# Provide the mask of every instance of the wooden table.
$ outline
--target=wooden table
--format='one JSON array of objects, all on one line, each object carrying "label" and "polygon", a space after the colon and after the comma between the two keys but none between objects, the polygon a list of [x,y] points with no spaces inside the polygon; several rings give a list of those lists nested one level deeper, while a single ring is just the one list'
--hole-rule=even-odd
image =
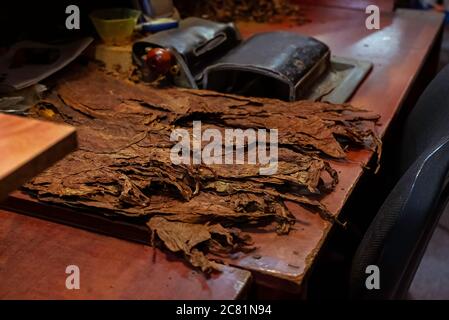
[{"label": "wooden table", "polygon": [[75,149],[77,145],[76,138],[75,128],[69,126],[15,116],[10,115],[0,114],[0,200],[5,199],[9,192],[16,189],[28,180],[56,162]]},{"label": "wooden table", "polygon": [[378,6],[380,10],[384,12],[387,11],[391,12],[394,8],[394,0],[292,0],[300,5],[326,6],[324,7],[335,7],[353,9],[362,10],[364,11],[366,7],[370,5],[374,5]]},{"label": "wooden table", "polygon": [[[397,113],[430,53],[438,43],[442,30],[443,15],[428,11],[401,10],[381,14],[381,30],[366,30],[365,25],[366,14],[362,11],[322,7],[306,7],[306,16],[313,21],[302,26],[293,26],[286,24],[266,24],[244,23],[238,24],[244,37],[260,32],[283,30],[311,35],[328,44],[333,54],[371,61],[374,65],[373,70],[350,101],[353,105],[375,111],[381,115],[381,122],[377,129],[381,138]],[[255,282],[265,287],[299,292],[302,284],[331,228],[331,224],[294,204],[288,204],[298,220],[293,231],[287,236],[279,236],[267,233],[256,233],[252,235],[259,248],[256,253],[229,262],[253,272]],[[349,152],[347,163],[332,161],[332,165],[339,173],[340,181],[335,191],[322,201],[333,214],[338,215],[362,174],[364,165],[368,163],[373,153],[366,151]]]},{"label": "wooden table", "polygon": [[[246,295],[251,276],[248,271],[224,266],[221,273],[214,273],[209,277],[198,271],[194,271],[182,260],[146,245],[141,245],[46,221],[0,210],[0,299],[236,299]],[[80,271],[80,290],[68,290],[65,285],[67,275],[65,268],[70,265],[77,265]]]},{"label": "wooden table", "polygon": [[[429,12],[400,10],[394,13],[383,13],[381,20],[381,31],[371,31],[364,29],[366,16],[363,11],[328,8],[307,7],[306,15],[312,22],[302,26],[291,26],[287,24],[240,24],[241,31],[245,37],[258,32],[282,29],[314,36],[328,44],[334,54],[368,60],[374,63],[373,70],[351,101],[353,105],[377,111],[382,117],[378,132],[382,137],[395,116],[436,43],[441,31],[443,16]],[[293,204],[288,204],[298,220],[289,236],[279,236],[274,233],[253,233],[252,236],[258,247],[257,251],[228,261],[232,265],[251,271],[258,285],[293,292],[300,292],[303,281],[332,226],[317,216]],[[369,151],[349,152],[349,161],[332,163],[339,173],[340,181],[335,192],[326,197],[323,201],[332,213],[338,215],[363,172],[361,167],[368,162],[372,155]],[[118,240],[85,232],[77,231],[76,236],[81,241],[94,237],[101,243],[100,248],[114,248],[111,253],[116,251],[125,254],[125,249],[114,249]],[[135,244],[126,244],[137,253],[127,256],[128,268],[135,270],[142,262],[140,257],[149,255],[152,249]],[[67,250],[73,253],[73,260],[79,259],[86,264],[95,265],[96,256],[84,254],[82,249],[87,250],[87,245],[76,249],[59,249],[59,256],[64,256]],[[129,283],[121,282],[122,286],[137,286],[141,281],[136,270],[124,273]],[[163,260],[159,266],[171,272],[181,272],[185,266],[176,262],[167,265]],[[170,297],[175,299],[176,293],[172,291]],[[163,288],[163,280],[157,284]],[[91,281],[95,281],[95,276],[91,275]],[[55,253],[55,259],[62,259]],[[157,265],[153,265],[154,270],[158,270]],[[61,240],[65,234],[61,231]]]}]

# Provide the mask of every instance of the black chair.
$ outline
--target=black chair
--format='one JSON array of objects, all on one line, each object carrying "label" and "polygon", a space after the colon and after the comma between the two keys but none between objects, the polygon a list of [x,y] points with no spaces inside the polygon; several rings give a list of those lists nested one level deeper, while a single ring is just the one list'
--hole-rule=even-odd
[{"label": "black chair", "polygon": [[[387,198],[368,229],[354,257],[350,281],[351,298],[367,298],[390,299],[404,298],[407,292],[434,228],[447,202],[448,194],[446,179],[449,169],[449,135],[423,153],[405,173]],[[380,290],[368,290],[365,285],[366,269],[368,265],[375,265],[379,267],[380,273]]]},{"label": "black chair", "polygon": [[[401,145],[400,164],[401,177],[385,201],[373,220],[359,246],[353,260],[349,287],[352,298],[379,298],[388,299],[405,297],[428,242],[446,204],[447,194],[445,180],[449,167],[449,66],[446,66],[427,87],[407,119]],[[367,290],[365,284],[366,275],[365,270],[368,265],[376,265],[380,268],[381,290]]]},{"label": "black chair", "polygon": [[447,65],[436,76],[427,87],[418,100],[415,106],[406,120],[403,134],[401,140],[401,149],[399,169],[402,175],[416,159],[430,146],[435,144],[443,137],[449,134],[449,65]]}]

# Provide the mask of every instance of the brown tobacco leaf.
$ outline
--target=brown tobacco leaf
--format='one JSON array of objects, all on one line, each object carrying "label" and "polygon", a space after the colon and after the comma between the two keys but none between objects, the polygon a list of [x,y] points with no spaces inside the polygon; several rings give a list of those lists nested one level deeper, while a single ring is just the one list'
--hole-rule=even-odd
[{"label": "brown tobacco leaf", "polygon": [[[204,271],[219,270],[218,266],[215,262],[211,261],[205,257],[204,253],[197,249],[199,245],[206,244],[206,246],[214,249],[214,253],[218,253],[229,247],[236,251],[251,250],[247,237],[242,237],[240,233],[233,230],[230,231],[224,228],[219,224],[208,225],[187,223],[175,221],[171,221],[159,216],[151,217],[147,224],[152,232],[160,238],[166,247],[173,252],[182,252],[192,265],[200,268]],[[213,247],[207,245],[207,243],[213,241]],[[227,250],[228,254],[232,250]]]},{"label": "brown tobacco leaf", "polygon": [[175,0],[175,5],[183,16],[193,16],[204,17],[212,20],[228,22],[238,20],[264,22],[276,22],[282,19],[292,21],[301,24],[306,21],[299,7],[287,0],[199,0]]},{"label": "brown tobacco leaf", "polygon": [[[319,214],[326,220],[335,219],[319,201],[322,196],[334,190],[339,177],[325,159],[329,157],[344,159],[347,147],[376,149],[378,139],[373,132],[378,115],[345,104],[339,105],[301,101],[291,103],[263,98],[250,98],[199,90],[157,89],[120,80],[88,67],[71,73],[42,101],[32,109],[33,117],[76,125],[79,143],[78,149],[25,185],[24,189],[40,201],[71,207],[109,216],[125,216],[137,223],[147,223],[155,242],[162,243],[169,250],[182,253],[191,264],[204,270],[217,269],[217,265],[207,258],[207,254],[224,255],[234,252],[251,250],[250,239],[239,230],[246,227],[257,228],[267,227],[280,234],[287,234],[296,220],[283,202],[293,201]],[[174,165],[170,158],[170,151],[175,142],[169,140],[173,129],[184,129],[191,133],[194,120],[202,120],[202,129],[215,129],[224,135],[226,128],[279,129],[278,171],[271,175],[260,175],[260,165],[246,164]],[[250,147],[246,144],[244,152]]]}]

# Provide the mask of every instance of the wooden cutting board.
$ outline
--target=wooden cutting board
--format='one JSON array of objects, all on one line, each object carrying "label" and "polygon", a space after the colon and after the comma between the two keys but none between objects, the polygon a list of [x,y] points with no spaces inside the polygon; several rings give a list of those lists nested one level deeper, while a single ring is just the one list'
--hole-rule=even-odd
[{"label": "wooden cutting board", "polygon": [[75,128],[68,126],[16,116],[0,114],[0,200],[5,199],[9,192],[15,190],[28,180],[56,162],[75,149],[77,145],[76,134]]}]

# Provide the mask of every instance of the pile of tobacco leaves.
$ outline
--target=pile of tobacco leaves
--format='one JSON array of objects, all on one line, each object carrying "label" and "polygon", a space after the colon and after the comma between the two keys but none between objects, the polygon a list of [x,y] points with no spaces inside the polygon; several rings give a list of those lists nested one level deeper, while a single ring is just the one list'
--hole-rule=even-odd
[{"label": "pile of tobacco leaves", "polygon": [[195,16],[217,21],[227,22],[234,21],[254,21],[262,23],[265,22],[280,22],[280,20],[286,20],[295,22],[300,25],[306,21],[300,7],[287,0],[178,0],[173,2],[183,16]]},{"label": "pile of tobacco leaves", "polygon": [[[338,176],[325,159],[329,158],[344,159],[346,147],[375,149],[380,147],[373,129],[379,116],[346,104],[338,105],[316,102],[300,101],[291,103],[270,99],[241,97],[207,91],[170,88],[162,89],[133,83],[115,78],[93,68],[84,68],[63,78],[47,97],[34,106],[33,117],[71,124],[77,128],[79,145],[78,149],[24,186],[24,190],[43,202],[62,205],[114,217],[126,215],[129,219],[144,220],[149,229],[149,238],[155,244],[181,254],[194,266],[206,271],[218,268],[216,263],[207,258],[208,253],[222,256],[237,252],[246,252],[254,248],[249,235],[241,231],[243,227],[259,228],[268,224],[276,225],[278,234],[287,234],[296,220],[284,204],[285,200],[296,202],[319,214],[326,220],[333,217],[319,201],[322,196],[333,191],[338,181]],[[174,128],[184,128],[191,133],[193,120],[201,120],[203,129],[214,128],[222,131],[226,128],[238,128],[279,129],[278,171],[272,175],[260,175],[258,166],[250,164],[174,165],[170,159],[170,150],[176,142],[169,139]]]}]

